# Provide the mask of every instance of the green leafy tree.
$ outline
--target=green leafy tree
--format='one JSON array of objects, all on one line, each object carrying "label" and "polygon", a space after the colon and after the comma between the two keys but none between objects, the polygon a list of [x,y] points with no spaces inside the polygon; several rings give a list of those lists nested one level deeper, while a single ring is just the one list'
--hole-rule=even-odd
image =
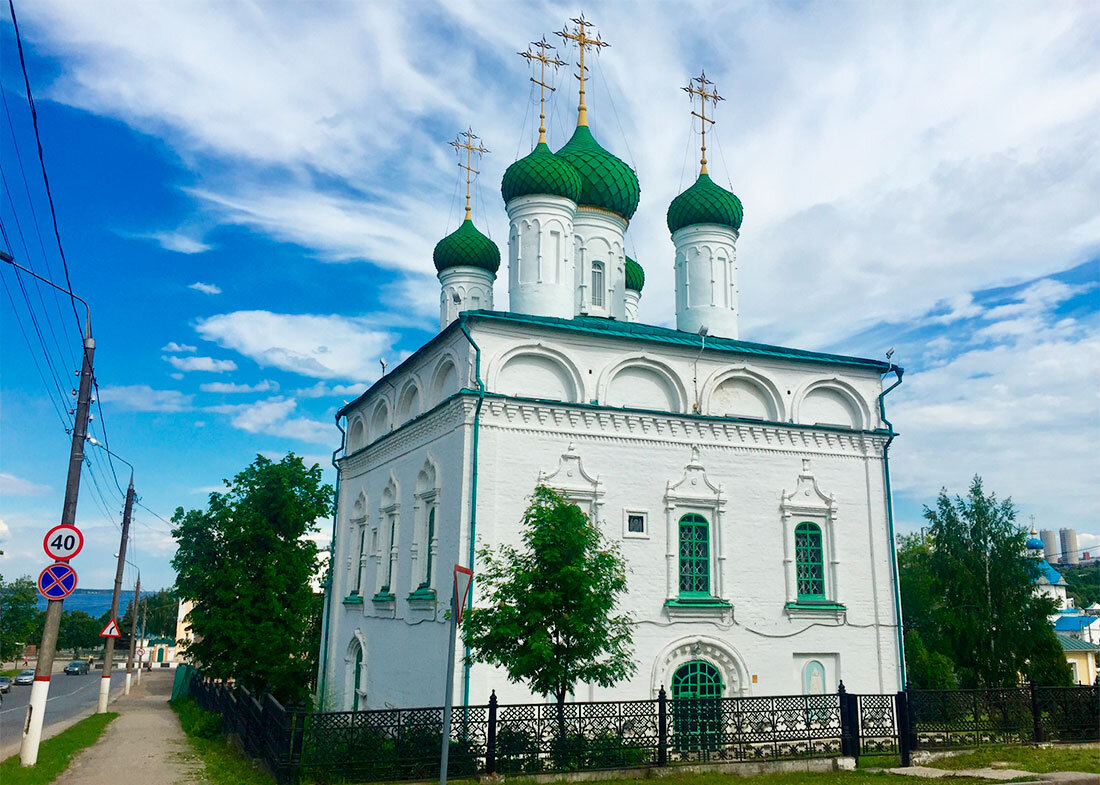
[{"label": "green leafy tree", "polygon": [[628,614],[617,613],[620,595],[626,590],[626,566],[617,546],[605,540],[597,527],[580,508],[549,487],[538,486],[523,517],[522,549],[502,545],[496,554],[486,547],[478,551],[480,568],[476,578],[483,604],[472,609],[463,621],[463,637],[471,652],[470,659],[503,667],[512,682],[526,682],[535,694],[555,696],[558,708],[558,741],[565,743],[564,702],[579,681],[611,687],[637,670],[631,657],[632,619]]},{"label": "green leafy tree", "polygon": [[20,655],[24,645],[37,639],[36,633],[44,613],[37,608],[37,592],[35,582],[28,575],[6,582],[0,575],[0,659],[13,659]]},{"label": "green leafy tree", "polygon": [[144,628],[148,636],[175,639],[178,606],[178,599],[175,592],[170,588],[163,589],[143,598]]},{"label": "green leafy tree", "polygon": [[906,632],[904,637],[905,645],[906,668],[908,685],[916,688],[927,689],[949,689],[957,687],[953,664],[949,658],[941,653],[928,650],[917,630],[911,629]]},{"label": "green leafy tree", "polygon": [[332,513],[333,487],[323,483],[320,466],[306,467],[300,458],[291,453],[277,463],[261,456],[228,483],[226,492],[210,494],[207,510],[177,510],[173,518],[178,549],[172,563],[177,573],[176,594],[195,603],[188,619],[196,639],[187,647],[187,656],[216,678],[235,678],[251,690],[268,690],[282,702],[304,699],[314,672],[317,652],[307,633],[315,603],[311,584],[318,571],[317,546],[305,536],[318,531],[315,521]]},{"label": "green leafy tree", "polygon": [[924,515],[929,523],[928,541],[913,549],[909,565],[924,572],[901,579],[901,590],[914,593],[906,602],[913,616],[912,623],[930,651],[942,654],[952,663],[961,687],[1003,686],[1016,683],[1020,675],[1048,684],[1070,684],[1070,671],[1047,617],[1055,611],[1054,600],[1036,595],[1033,583],[1038,574],[1038,563],[1024,553],[1025,532],[1015,524],[1016,512],[1010,498],[1000,502],[993,493],[986,495],[980,477],[973,478],[967,497],[950,497],[942,490],[934,508],[925,507]]},{"label": "green leafy tree", "polygon": [[79,658],[82,652],[100,647],[103,639],[98,636],[103,627],[98,620],[82,610],[73,611],[63,611],[60,621],[58,639],[59,648],[66,649],[72,649],[75,657]]},{"label": "green leafy tree", "polygon": [[1094,564],[1072,569],[1067,569],[1062,572],[1067,584],[1067,595],[1073,599],[1076,607],[1082,609],[1100,601],[1100,565]]}]

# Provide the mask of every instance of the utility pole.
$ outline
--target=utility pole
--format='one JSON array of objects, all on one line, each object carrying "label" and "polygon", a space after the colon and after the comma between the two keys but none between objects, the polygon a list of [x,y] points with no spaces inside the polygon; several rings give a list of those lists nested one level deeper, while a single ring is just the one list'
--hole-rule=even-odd
[{"label": "utility pole", "polygon": [[[47,606],[45,623],[40,644],[35,674],[26,714],[20,752],[21,766],[33,766],[37,760],[43,722],[57,642],[63,600],[50,600]],[[93,360],[95,345],[88,316],[85,323],[83,342],[83,356],[73,428],[69,463],[61,524],[75,525],[77,504],[89,412],[93,374]]]},{"label": "utility pole", "polygon": [[136,646],[137,628],[137,612],[141,585],[139,572],[136,582],[134,594],[133,605],[134,610],[131,630],[129,651],[127,660],[125,682],[124,694],[129,696],[131,684],[131,676],[133,665]]},{"label": "utility pole", "polygon": [[[132,471],[127,491],[123,519],[110,616],[117,623],[117,618],[120,599],[129,529],[131,521],[132,510],[135,494],[133,484],[133,474]],[[106,713],[108,704],[112,665],[116,638],[108,637],[106,642],[104,664],[98,700],[97,713]],[[135,618],[138,610],[135,604],[133,611]]]}]

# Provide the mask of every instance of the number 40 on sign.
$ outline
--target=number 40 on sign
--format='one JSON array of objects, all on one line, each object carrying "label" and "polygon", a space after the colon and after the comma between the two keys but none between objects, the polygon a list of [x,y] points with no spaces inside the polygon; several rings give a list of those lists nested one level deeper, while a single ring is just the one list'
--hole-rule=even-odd
[{"label": "number 40 on sign", "polygon": [[73,525],[61,524],[50,529],[44,537],[43,546],[46,554],[57,561],[67,561],[77,555],[84,545],[84,539],[82,533]]}]

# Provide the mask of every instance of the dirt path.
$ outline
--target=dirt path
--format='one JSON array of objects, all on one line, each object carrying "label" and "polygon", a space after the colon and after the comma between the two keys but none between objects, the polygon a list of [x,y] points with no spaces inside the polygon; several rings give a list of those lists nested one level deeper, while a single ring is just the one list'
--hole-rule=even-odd
[{"label": "dirt path", "polygon": [[203,782],[203,765],[190,748],[176,716],[167,702],[171,694],[173,674],[170,670],[143,674],[142,683],[132,689],[129,696],[119,698],[111,704],[110,709],[119,712],[119,717],[111,723],[97,742],[77,755],[67,771],[54,780],[54,785],[117,785],[121,783],[142,781],[164,785],[180,785]]}]

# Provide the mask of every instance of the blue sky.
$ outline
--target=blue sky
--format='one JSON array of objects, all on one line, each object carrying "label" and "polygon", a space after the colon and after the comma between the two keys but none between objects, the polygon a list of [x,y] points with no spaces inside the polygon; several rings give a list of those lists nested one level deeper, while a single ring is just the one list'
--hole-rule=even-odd
[{"label": "blue sky", "polygon": [[[739,246],[744,338],[879,358],[892,345],[907,377],[887,401],[900,436],[891,453],[900,528],[920,527],[920,510],[942,486],[961,492],[975,472],[1044,528],[1077,527],[1083,546],[1100,550],[1100,162],[1097,51],[1100,12],[1090,3],[605,3],[588,10],[610,46],[595,65],[589,103],[594,134],[639,171],[643,199],[628,233],[630,252],[647,270],[642,319],[671,325],[672,248],[663,217],[669,201],[692,180],[697,136],[681,86],[703,66],[724,97],[709,144],[712,175],[738,193],[746,208]],[[102,407],[112,448],[136,466],[135,483],[145,505],[165,518],[178,506],[194,507],[255,455],[295,451],[326,466],[337,441],[333,412],[379,375],[379,357],[393,364],[433,335],[439,316],[430,250],[460,219],[457,167],[448,141],[470,124],[489,147],[475,195],[475,221],[501,244],[508,232],[498,187],[504,168],[534,144],[538,102],[518,49],[561,26],[580,9],[556,3],[272,4],[198,2],[95,4],[41,0],[17,5],[59,219],[75,290],[92,303]],[[37,573],[45,563],[39,538],[60,516],[67,452],[64,406],[35,368],[45,361],[12,271],[4,270],[0,312],[0,574]],[[9,19],[0,26],[0,77],[12,123],[0,117],[0,159],[7,185],[0,212],[13,254],[42,274],[60,275]],[[110,586],[122,497],[100,452],[91,450],[78,515],[89,545],[75,563],[85,588]],[[50,293],[27,291],[66,395],[76,360],[76,320]],[[147,587],[170,585],[172,541],[162,520],[138,507],[132,548]],[[563,68],[549,113],[551,146],[563,144],[575,119],[575,82]],[[502,275],[497,302],[508,302]]]}]

